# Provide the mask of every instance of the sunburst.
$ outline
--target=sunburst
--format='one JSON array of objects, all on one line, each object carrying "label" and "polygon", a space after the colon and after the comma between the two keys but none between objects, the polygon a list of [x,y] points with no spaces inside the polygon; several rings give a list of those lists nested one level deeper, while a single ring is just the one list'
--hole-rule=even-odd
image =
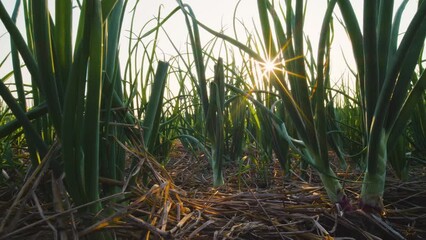
[{"label": "sunburst", "polygon": [[275,63],[271,61],[268,61],[264,63],[264,72],[267,73],[274,71],[276,68],[276,63]]},{"label": "sunburst", "polygon": [[279,55],[272,59],[265,59],[262,61],[257,62],[260,68],[262,78],[270,79],[272,75],[273,76],[277,77],[277,72],[283,72],[283,65],[280,57]]}]

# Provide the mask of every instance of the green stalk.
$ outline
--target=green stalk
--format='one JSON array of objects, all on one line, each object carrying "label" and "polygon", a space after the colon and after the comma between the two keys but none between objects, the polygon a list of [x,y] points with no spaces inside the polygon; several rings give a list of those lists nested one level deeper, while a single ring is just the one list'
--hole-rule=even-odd
[{"label": "green stalk", "polygon": [[[72,61],[72,52],[73,48],[72,43],[72,0],[56,0],[55,7],[55,12],[61,14],[55,14],[54,38],[55,56],[56,61],[55,68],[56,69],[55,73],[61,84],[65,88],[67,85],[68,78]],[[63,88],[62,91],[66,91]]]},{"label": "green stalk", "polygon": [[[101,1],[89,1],[87,4],[86,16],[90,21],[90,25],[86,26],[90,28],[89,58],[87,88],[87,96],[84,123],[84,136],[83,147],[85,155],[85,162],[84,162],[86,181],[88,201],[95,201],[99,199],[99,134],[100,106],[102,95],[102,81],[103,59],[103,34]],[[92,205],[91,209],[92,213],[95,213],[101,209],[100,203]]]},{"label": "green stalk", "polygon": [[34,170],[48,151],[47,147],[43,141],[40,136],[35,130],[27,116],[24,111],[21,107],[16,101],[9,90],[3,82],[4,81],[0,81],[0,95],[5,102],[8,106],[18,121],[22,124],[29,148],[31,156],[32,166]]},{"label": "green stalk", "polygon": [[[296,5],[294,19],[296,27],[292,27],[291,17],[287,16],[286,27],[287,25],[287,32],[290,28],[292,32],[286,34],[293,37],[294,44],[294,48],[286,43],[292,41],[285,38],[281,25],[275,14],[271,4],[266,1],[262,1],[273,16],[277,38],[281,46],[286,46],[284,50],[284,56],[288,59],[295,59],[292,63],[288,63],[287,70],[291,88],[291,96],[288,94],[289,90],[285,88],[284,80],[280,80],[279,88],[283,99],[288,109],[290,109],[289,116],[296,127],[298,134],[304,143],[306,147],[302,149],[304,158],[318,170],[327,193],[331,201],[342,203],[344,208],[349,207],[341,186],[336,176],[330,167],[328,160],[328,154],[326,140],[326,119],[324,102],[325,98],[325,89],[323,73],[324,63],[323,64],[327,36],[329,33],[329,24],[336,1],[329,3],[327,11],[323,21],[323,25],[321,29],[318,58],[318,66],[316,84],[316,89],[314,97],[311,101],[308,91],[307,76],[304,65],[304,58],[300,57],[304,55],[303,44],[303,31],[301,30],[303,26],[303,1],[296,1]],[[311,103],[315,103],[315,114],[314,116],[311,107]],[[287,5],[288,9],[292,5]]]},{"label": "green stalk", "polygon": [[[408,113],[414,109],[413,99],[411,94],[407,95],[409,91],[411,78],[426,35],[426,18],[424,14],[426,10],[426,3],[422,2],[410,24],[400,44],[396,47],[400,21],[403,9],[406,4],[406,0],[402,3],[395,17],[392,27],[388,21],[392,13],[392,8],[384,7],[389,3],[385,1],[364,1],[364,37],[359,33],[356,17],[348,1],[339,0],[339,6],[343,14],[345,23],[352,40],[354,52],[357,63],[361,88],[361,96],[366,125],[365,131],[367,138],[367,168],[361,192],[361,206],[365,209],[379,211],[383,210],[382,200],[386,175],[386,168],[388,155],[387,150],[395,144],[406,124],[409,117]],[[360,61],[359,54],[361,47],[365,56],[363,62]],[[413,93],[417,92],[422,89],[421,84],[413,88]],[[362,45],[355,40],[363,37]],[[385,43],[389,46],[384,46],[380,45]],[[387,57],[387,62],[382,59]],[[366,75],[362,78],[364,71]]]},{"label": "green stalk", "polygon": [[[0,126],[0,139],[1,139],[9,135],[15,131],[22,126],[21,122],[17,119],[10,121]],[[45,103],[35,107],[25,113],[30,121],[39,118],[47,113],[47,106]]]},{"label": "green stalk", "polygon": [[[273,8],[273,6],[268,0],[258,0],[258,5],[265,45],[269,44],[271,40],[270,35],[272,31],[269,23],[267,11],[273,19],[275,33],[278,43],[277,49],[282,49],[284,58],[287,59],[297,59],[293,61],[286,61],[286,72],[288,76],[291,88],[287,87],[284,75],[280,75],[272,79],[284,102],[290,117],[298,132],[299,137],[303,140],[305,148],[303,148],[304,155],[309,162],[319,171],[326,186],[328,195],[333,202],[339,202],[346,204],[345,196],[338,180],[329,166],[328,157],[324,157],[327,149],[323,147],[327,145],[317,141],[325,141],[325,139],[318,139],[318,131],[324,131],[320,135],[325,136],[325,124],[319,126],[318,130],[316,127],[320,123],[315,123],[311,107],[311,103],[307,81],[306,72],[304,68],[304,61],[296,58],[303,58],[303,33],[300,29],[303,25],[303,1],[296,1],[296,14],[293,19],[292,11],[288,10],[286,18],[287,36],[284,32],[281,22]],[[214,31],[198,22],[198,24],[209,32],[231,43],[239,48],[255,60],[262,61],[261,57],[251,49],[247,47],[235,40],[223,34]],[[330,4],[323,25],[328,26],[334,4]],[[324,103],[324,98],[320,99],[321,95],[317,96],[316,102]],[[287,1],[287,9],[291,8],[291,1]],[[293,140],[286,138],[293,147]],[[268,51],[273,51],[272,46]],[[320,111],[324,111],[324,105]],[[294,40],[294,46],[291,44]]]},{"label": "green stalk", "polygon": [[[200,97],[202,105],[204,116],[205,118],[207,115],[209,103],[207,92],[206,79],[205,72],[205,68],[203,60],[201,43],[199,34],[198,23],[192,10],[189,5],[183,4],[181,0],[178,0],[178,3],[182,10],[184,14],[187,27],[189,34],[192,49],[194,57],[194,61],[197,73],[198,80],[197,91]],[[190,17],[193,20],[191,25]]]},{"label": "green stalk", "polygon": [[363,82],[365,94],[366,118],[367,128],[370,129],[373,120],[375,107],[377,102],[377,97],[379,94],[379,82],[381,82],[379,78],[378,45],[376,28],[377,22],[377,18],[378,10],[377,6],[379,1],[375,0],[368,1],[364,1],[364,33],[363,41],[364,49],[364,73],[365,71],[364,79],[361,79]]},{"label": "green stalk", "polygon": [[[365,174],[361,191],[362,196],[361,204],[362,208],[366,210],[383,211],[383,197],[386,175],[387,153],[387,143],[388,137],[383,128],[382,131],[378,133],[375,130],[374,135],[370,135],[370,141],[368,145],[367,154],[367,168]],[[372,141],[374,141],[374,148],[372,142]]]},{"label": "green stalk", "polygon": [[[18,51],[15,46],[13,41],[11,38],[11,53],[13,66],[14,72],[13,70],[14,75],[15,85],[18,97],[19,103],[25,112],[27,108],[22,76],[21,65]],[[21,0],[17,0],[15,4],[14,10],[11,18],[14,23],[16,23],[16,17],[17,19],[19,9],[21,4]]]},{"label": "green stalk", "polygon": [[423,96],[423,101],[418,102],[418,104],[416,108],[412,117],[412,120],[411,127],[413,130],[413,138],[416,151],[415,155],[420,156],[426,156],[426,142],[423,140],[426,139],[426,96],[424,93]]},{"label": "green stalk", "polygon": [[[123,2],[122,0],[110,0],[108,1],[101,1],[102,13],[102,22],[106,21],[109,17],[110,15],[114,10],[115,9],[120,9],[121,7],[116,8],[117,4],[118,4],[122,6]],[[120,26],[122,25],[120,24],[119,24]]]},{"label": "green stalk", "polygon": [[[86,192],[85,168],[84,164],[85,158],[85,154],[83,148],[83,131],[75,131],[75,129],[84,129],[83,118],[84,120],[84,101],[85,85],[87,70],[87,66],[89,54],[90,27],[90,19],[83,20],[87,10],[85,1],[83,7],[80,17],[80,22],[79,31],[82,32],[80,38],[77,38],[76,45],[76,49],[74,55],[74,61],[71,67],[65,94],[64,109],[62,124],[63,137],[62,138],[62,147],[64,166],[66,176],[67,188],[73,200],[78,206],[88,202]],[[84,20],[88,22],[83,24]]]},{"label": "green stalk", "polygon": [[[118,60],[118,47],[124,9],[124,1],[116,1],[114,7],[111,11],[105,22],[104,26],[106,34],[106,39],[104,61],[103,87],[102,92],[103,93],[102,100],[103,115],[101,115],[101,120],[104,122],[101,128],[100,157],[101,161],[100,166],[100,176],[116,180],[121,180],[124,170],[124,161],[125,161],[123,152],[116,141],[125,142],[123,131],[120,127],[111,126],[111,121],[123,122],[124,118],[118,114],[116,114],[112,111],[114,92],[121,93],[121,75]],[[108,186],[108,185],[103,188],[105,195],[110,195],[118,192],[120,190],[115,186]],[[121,108],[125,106],[123,105],[114,105],[114,107]],[[103,13],[106,11],[104,5],[102,5]]]},{"label": "green stalk", "polygon": [[[280,129],[277,126],[271,119],[272,131],[272,147],[281,166],[281,167],[286,174],[286,176],[290,176],[290,161],[288,158],[289,149],[289,145],[286,139],[282,137],[282,134],[279,134]],[[281,119],[284,123],[286,120],[286,113],[284,108],[284,104],[280,101],[276,103],[276,113],[277,117]]]},{"label": "green stalk", "polygon": [[328,159],[328,151],[326,139],[327,125],[326,108],[325,103],[326,95],[324,71],[325,66],[326,48],[331,46],[327,45],[327,40],[330,33],[330,24],[332,13],[337,2],[338,1],[333,0],[328,3],[328,7],[323,22],[319,41],[317,61],[317,71],[316,88],[314,100],[315,104],[315,125],[318,148],[320,156],[317,156],[322,160],[318,163],[322,165],[319,172],[322,182],[325,186],[328,196],[332,196],[330,200],[341,203],[343,208],[349,208],[346,198],[337,177],[331,168]]},{"label": "green stalk", "polygon": [[61,102],[59,96],[63,94],[58,92],[57,83],[54,74],[54,61],[52,52],[51,33],[51,28],[49,18],[48,6],[46,0],[35,0],[31,1],[32,7],[32,12],[34,27],[34,33],[35,51],[39,70],[40,68],[40,76],[42,80],[39,85],[44,91],[49,111],[52,122],[58,136],[61,137],[61,127],[62,111]]},{"label": "green stalk", "polygon": [[151,94],[145,114],[145,118],[143,122],[144,136],[144,142],[145,146],[148,151],[153,151],[157,138],[159,132],[160,124],[160,119],[162,110],[163,102],[163,97],[166,84],[167,77],[168,63],[160,61],[158,65],[153,84]]},{"label": "green stalk", "polygon": [[[391,37],[392,31],[392,17],[394,5],[394,0],[387,1],[380,1],[378,20],[377,46],[390,46]],[[382,85],[387,71],[388,63],[390,48],[385,47],[378,52],[378,63],[379,75],[378,79],[379,81],[379,85]],[[404,1],[407,2],[409,1]]]},{"label": "green stalk", "polygon": [[198,80],[196,87],[202,107],[202,116],[201,121],[205,118],[206,124],[204,125],[206,134],[212,145],[211,148],[212,154],[211,163],[213,171],[213,186],[219,186],[224,184],[222,169],[223,165],[224,139],[224,98],[225,93],[224,86],[224,75],[223,60],[219,57],[215,70],[215,75],[214,80],[210,85],[210,98],[208,97],[207,92],[204,60],[202,55],[203,51],[201,44],[198,27],[199,23],[196,19],[192,10],[189,6],[182,3],[182,1],[178,0],[178,3],[181,9],[184,14],[189,34]]},{"label": "green stalk", "polygon": [[[362,200],[362,204],[368,208],[371,207],[374,209],[383,210],[382,199],[384,189],[384,185],[386,173],[386,168],[387,154],[386,154],[389,132],[384,132],[386,121],[391,120],[393,116],[388,114],[391,110],[400,109],[401,107],[391,105],[391,97],[396,96],[397,92],[407,91],[408,86],[406,85],[399,88],[393,88],[404,63],[411,58],[416,58],[422,46],[419,42],[420,39],[425,39],[426,33],[426,18],[424,14],[426,10],[426,2],[423,2],[412,20],[396,53],[390,66],[380,93],[375,113],[375,120],[371,128],[370,136],[367,155],[368,164],[363,186],[361,193]],[[404,81],[404,78],[397,81]],[[414,108],[413,104],[410,110]],[[418,37],[416,41],[416,36]]]},{"label": "green stalk", "polygon": [[[272,150],[279,156],[280,162],[285,167],[285,157],[288,148],[286,143],[283,143],[276,131],[276,130],[269,116],[264,116],[261,111],[257,111],[258,115],[259,124],[257,128],[258,141],[265,153],[263,158],[268,162],[273,158],[272,154]],[[268,17],[267,5],[263,3],[260,3],[259,8],[259,14],[263,28],[262,29],[262,35],[264,40],[265,58],[269,60],[277,59],[278,52],[277,52]],[[272,73],[268,73],[269,76],[264,76],[263,83],[263,89],[272,92],[273,90],[274,81],[277,81],[274,75],[281,75],[281,71],[275,71]],[[256,93],[258,101],[264,101],[265,107],[271,108],[273,103],[271,103],[276,101],[267,93],[265,97],[259,92]],[[256,71],[252,68],[248,71],[251,72],[250,77],[253,83],[254,89],[262,89],[262,86],[257,86],[257,82],[253,73]],[[270,79],[274,79],[271,82]]]},{"label": "green stalk", "polygon": [[22,36],[17,27],[9,16],[2,2],[0,2],[0,18],[10,35],[11,39],[19,52],[26,66],[35,82],[39,85],[40,83],[40,72],[38,68],[37,64],[33,56],[29,47],[26,43]]},{"label": "green stalk", "polygon": [[231,135],[232,139],[230,152],[231,154],[231,159],[236,162],[242,157],[244,144],[244,134],[246,113],[246,107],[247,103],[245,99],[241,97],[242,98],[237,98],[232,102],[230,107],[231,115],[231,120],[232,124]]},{"label": "green stalk", "polygon": [[39,72],[37,66],[31,53],[14,22],[13,18],[16,18],[18,5],[15,6],[15,10],[11,19],[1,2],[0,3],[0,18],[6,28],[11,36],[12,54],[14,68],[16,68],[15,75],[17,78],[18,98],[20,98],[20,103],[18,104],[8,88],[4,85],[3,80],[0,85],[0,94],[24,129],[25,136],[26,136],[33,165],[35,168],[47,152],[47,147],[42,140],[39,134],[35,130],[26,115],[25,108],[25,99],[23,99],[23,90],[22,79],[20,75],[20,67],[19,60],[17,57],[16,49],[20,52],[23,59],[24,59],[25,63],[29,65],[30,73],[34,74],[36,78],[39,77]]},{"label": "green stalk", "polygon": [[215,67],[215,72],[214,81],[210,85],[210,97],[209,102],[208,113],[206,119],[206,125],[207,135],[210,140],[212,145],[211,149],[212,155],[211,163],[213,171],[213,185],[217,187],[224,184],[223,173],[223,169],[224,137],[224,105],[225,101],[224,92],[224,74],[223,61],[220,57],[216,66]]}]

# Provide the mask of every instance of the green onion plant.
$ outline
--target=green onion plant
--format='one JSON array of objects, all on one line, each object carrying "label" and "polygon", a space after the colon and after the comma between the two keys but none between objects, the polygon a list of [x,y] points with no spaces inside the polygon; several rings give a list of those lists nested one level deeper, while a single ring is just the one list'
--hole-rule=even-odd
[{"label": "green onion plant", "polygon": [[[61,158],[56,158],[49,164],[58,180],[64,172],[67,190],[74,204],[79,205],[93,203],[81,210],[93,217],[104,208],[99,201],[101,195],[109,195],[119,192],[119,188],[100,185],[100,177],[124,181],[125,159],[124,151],[120,145],[127,141],[125,125],[138,125],[139,123],[126,108],[126,99],[118,56],[120,32],[127,1],[121,0],[92,0],[84,1],[78,6],[80,14],[76,34],[73,30],[73,1],[58,1],[54,2],[55,16],[51,15],[47,0],[29,1],[25,0],[23,5],[27,39],[23,39],[23,33],[15,25],[17,9],[21,1],[17,1],[13,16],[9,16],[3,4],[0,2],[0,18],[10,35],[15,80],[14,85],[18,88],[17,100],[4,82],[0,80],[0,95],[16,119],[8,122],[0,128],[2,138],[22,126],[31,155],[32,163],[34,169],[44,157],[55,139],[60,143]],[[155,76],[154,85],[160,84],[152,90],[156,99],[150,101],[149,111],[144,114],[145,119],[144,123],[149,129],[144,137],[150,142],[156,137],[158,129],[156,120],[161,109],[162,90],[167,76],[168,63],[160,62],[156,73],[150,76]],[[31,109],[25,105],[28,98],[22,98],[23,82],[31,82],[31,92],[35,106]],[[18,52],[30,74],[30,79],[21,79],[19,59]],[[0,231],[4,230],[7,216],[2,222]],[[92,237],[103,237],[103,235],[95,235]]]},{"label": "green onion plant", "polygon": [[[361,101],[361,107],[364,117],[367,149],[366,162],[366,169],[361,192],[361,200],[360,205],[365,209],[383,211],[383,196],[385,184],[387,163],[389,156],[388,149],[393,149],[397,145],[410,117],[412,112],[420,99],[425,88],[425,72],[421,72],[417,81],[412,85],[412,79],[424,42],[426,34],[426,20],[425,16],[426,2],[420,0],[418,8],[405,33],[401,35],[399,28],[403,11],[408,1],[404,1],[394,14],[394,1],[364,1],[363,18],[364,25],[362,33],[350,1],[339,0],[338,4],[351,41],[357,67]],[[398,161],[406,161],[403,157]]]}]

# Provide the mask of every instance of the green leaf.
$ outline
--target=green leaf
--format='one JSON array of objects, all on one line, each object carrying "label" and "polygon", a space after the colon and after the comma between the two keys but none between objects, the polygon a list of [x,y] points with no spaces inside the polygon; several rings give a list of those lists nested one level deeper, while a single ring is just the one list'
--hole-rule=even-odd
[{"label": "green leaf", "polygon": [[168,63],[160,61],[158,64],[156,73],[155,77],[151,91],[151,95],[148,104],[143,123],[144,135],[144,139],[145,147],[149,150],[147,151],[152,151],[155,144],[157,138],[160,125],[160,118],[162,110],[164,90],[166,85],[167,75]]}]

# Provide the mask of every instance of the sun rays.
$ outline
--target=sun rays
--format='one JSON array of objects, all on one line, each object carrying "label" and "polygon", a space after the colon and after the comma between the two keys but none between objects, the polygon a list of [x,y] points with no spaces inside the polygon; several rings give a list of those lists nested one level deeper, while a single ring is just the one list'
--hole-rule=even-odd
[{"label": "sun rays", "polygon": [[256,61],[256,65],[258,66],[261,79],[270,80],[273,78],[278,78],[278,74],[279,72],[284,73],[284,67],[281,56],[277,54],[277,56],[271,59],[263,59],[263,61]]},{"label": "sun rays", "polygon": [[278,55],[271,59],[266,58],[261,61],[254,61],[257,66],[259,70],[259,77],[262,79],[269,81],[272,79],[281,79],[285,76],[283,75],[293,76],[297,78],[304,79],[306,78],[302,75],[295,72],[288,71],[286,68],[286,64],[290,62],[295,61],[299,59],[305,57],[303,56],[298,56],[291,59],[284,60],[282,56],[279,53]]}]

